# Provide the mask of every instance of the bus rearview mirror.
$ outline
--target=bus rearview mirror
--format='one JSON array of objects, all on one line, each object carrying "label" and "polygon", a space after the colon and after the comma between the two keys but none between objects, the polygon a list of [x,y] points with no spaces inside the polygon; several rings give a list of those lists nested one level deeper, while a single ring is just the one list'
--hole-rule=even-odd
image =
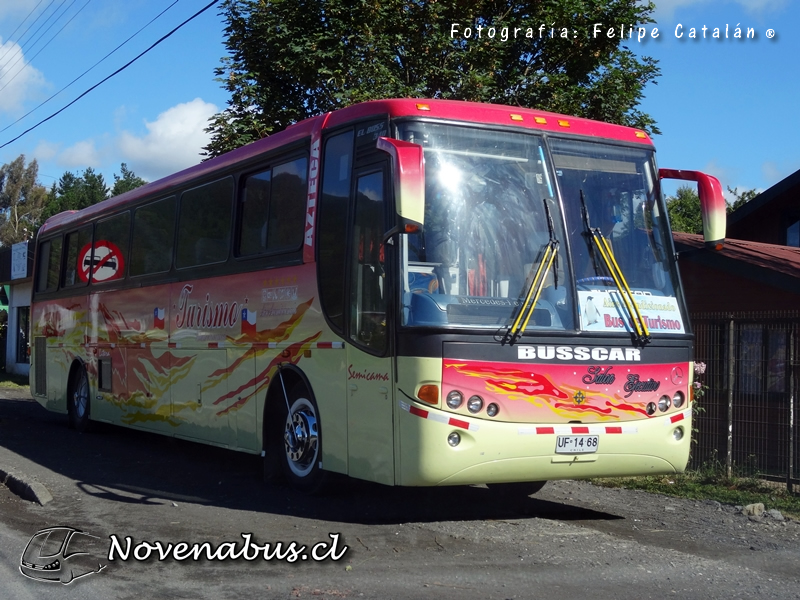
[{"label": "bus rearview mirror", "polygon": [[724,198],[720,182],[717,178],[698,171],[667,169],[659,169],[659,179],[673,179],[696,182],[700,201],[705,247],[719,250],[723,247],[726,231],[726,220],[727,204]]},{"label": "bus rearview mirror", "polygon": [[377,141],[377,148],[390,156],[392,161],[394,190],[396,211],[399,221],[393,231],[408,231],[414,227],[421,228],[424,222],[425,200],[424,166],[423,149],[420,145],[381,136]]}]

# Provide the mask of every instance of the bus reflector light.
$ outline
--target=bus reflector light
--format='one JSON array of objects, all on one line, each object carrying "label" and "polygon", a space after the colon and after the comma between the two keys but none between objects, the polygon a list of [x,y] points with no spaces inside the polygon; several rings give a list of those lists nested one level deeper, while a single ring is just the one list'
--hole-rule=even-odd
[{"label": "bus reflector light", "polygon": [[437,385],[422,385],[417,393],[417,397],[425,403],[433,405],[437,405],[439,401],[439,389]]},{"label": "bus reflector light", "polygon": [[470,412],[474,414],[479,412],[483,408],[484,404],[483,399],[479,396],[475,395],[470,398],[468,402],[467,407]]},{"label": "bus reflector light", "polygon": [[447,441],[448,443],[451,447],[455,447],[459,445],[461,440],[459,433],[455,432],[451,432],[448,436]]},{"label": "bus reflector light", "polygon": [[495,417],[499,412],[499,407],[498,405],[494,403],[490,403],[487,407],[486,411],[488,416],[491,417]]},{"label": "bus reflector light", "polygon": [[660,397],[658,403],[658,407],[661,412],[666,412],[670,408],[672,403],[670,396],[664,395]]},{"label": "bus reflector light", "polygon": [[685,399],[684,394],[680,391],[678,391],[673,395],[672,402],[675,408],[680,408],[683,404]]},{"label": "bus reflector light", "polygon": [[449,392],[446,399],[447,406],[452,409],[456,409],[460,407],[463,402],[463,395],[459,390],[454,390]]}]

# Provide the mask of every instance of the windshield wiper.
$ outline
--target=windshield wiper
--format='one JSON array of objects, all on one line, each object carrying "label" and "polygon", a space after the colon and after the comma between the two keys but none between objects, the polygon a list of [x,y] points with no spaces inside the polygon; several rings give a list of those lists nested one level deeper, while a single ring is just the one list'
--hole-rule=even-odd
[{"label": "windshield wiper", "polygon": [[[580,190],[580,198],[585,229],[585,235],[589,238],[590,250],[596,250],[605,268],[612,279],[619,293],[623,305],[629,316],[631,325],[635,331],[635,336],[639,343],[645,344],[650,342],[650,335],[646,320],[640,311],[624,275],[615,258],[610,244],[599,228],[590,226],[588,211],[586,207],[583,190]],[[598,266],[594,251],[592,251],[592,257],[594,264],[595,272],[599,274]]]},{"label": "windshield wiper", "polygon": [[[554,281],[556,289],[558,285],[558,266],[557,259],[559,243],[555,236],[553,223],[547,199],[543,199],[547,217],[550,239],[545,246],[540,260],[532,265],[528,276],[529,284],[523,301],[514,322],[506,333],[503,342],[513,344],[525,330],[533,314],[544,286],[547,273],[550,268],[554,266]],[[533,275],[534,267],[536,267],[536,271]]]}]

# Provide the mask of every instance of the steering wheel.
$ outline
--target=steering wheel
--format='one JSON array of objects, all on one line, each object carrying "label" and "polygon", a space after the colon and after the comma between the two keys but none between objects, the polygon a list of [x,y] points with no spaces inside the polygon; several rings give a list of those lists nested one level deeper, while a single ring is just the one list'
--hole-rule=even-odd
[{"label": "steering wheel", "polygon": [[611,284],[615,283],[614,282],[613,278],[609,276],[595,276],[591,277],[587,277],[579,279],[576,282],[577,285],[583,285],[599,283]]}]

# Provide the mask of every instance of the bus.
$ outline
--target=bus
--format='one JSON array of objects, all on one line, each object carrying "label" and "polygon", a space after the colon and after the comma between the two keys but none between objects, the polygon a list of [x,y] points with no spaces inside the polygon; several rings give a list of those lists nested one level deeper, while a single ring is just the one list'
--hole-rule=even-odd
[{"label": "bus", "polygon": [[301,121],[269,137],[82,210],[55,215],[38,230],[32,309],[32,394],[45,408],[68,415],[69,424],[82,432],[95,421],[131,427],[262,456],[266,479],[285,478],[298,489],[315,492],[335,473],[388,485],[429,486],[480,484],[535,492],[548,480],[683,472],[689,457],[692,414],[693,340],[660,183],[664,177],[696,181],[702,204],[707,246],[723,243],[725,203],[718,180],[699,172],[657,170],[651,138],[642,130],[530,109],[444,100],[392,99],[365,102]]}]

